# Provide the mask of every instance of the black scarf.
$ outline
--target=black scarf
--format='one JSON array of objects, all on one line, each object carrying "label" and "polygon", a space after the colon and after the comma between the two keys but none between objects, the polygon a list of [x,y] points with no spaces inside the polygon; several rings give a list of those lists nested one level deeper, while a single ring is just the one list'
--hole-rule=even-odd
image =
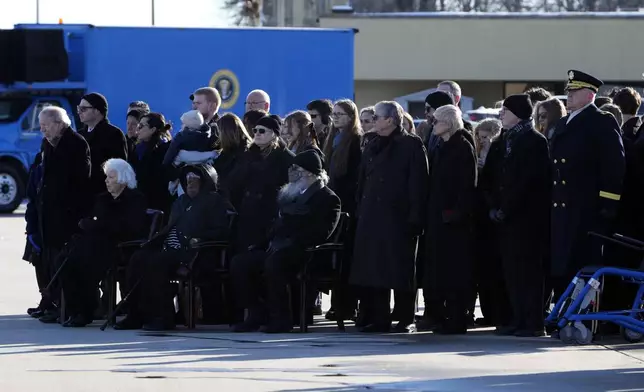
[{"label": "black scarf", "polygon": [[533,128],[532,121],[531,119],[527,120],[523,120],[511,128],[507,130],[503,133],[503,137],[505,141],[505,157],[509,156],[511,152],[512,145],[517,136],[518,136],[524,132],[529,130]]}]

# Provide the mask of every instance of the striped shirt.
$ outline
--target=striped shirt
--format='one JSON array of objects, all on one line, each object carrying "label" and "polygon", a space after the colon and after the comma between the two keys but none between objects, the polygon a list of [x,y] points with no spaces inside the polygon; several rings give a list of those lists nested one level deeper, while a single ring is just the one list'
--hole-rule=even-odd
[{"label": "striped shirt", "polygon": [[164,244],[166,249],[171,249],[178,250],[182,248],[182,246],[176,226],[173,226],[166,238]]}]

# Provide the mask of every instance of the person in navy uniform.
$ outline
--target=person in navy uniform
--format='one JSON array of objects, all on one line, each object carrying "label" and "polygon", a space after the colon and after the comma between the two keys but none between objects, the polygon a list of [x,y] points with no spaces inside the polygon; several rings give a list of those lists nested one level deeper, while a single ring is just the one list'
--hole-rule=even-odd
[{"label": "person in navy uniform", "polygon": [[577,70],[569,70],[566,88],[568,114],[557,123],[550,145],[553,180],[551,212],[551,276],[556,299],[561,295],[578,270],[588,265],[600,265],[602,261],[601,241],[588,236],[588,232],[592,231],[607,234],[616,216],[619,202],[621,198],[622,184],[625,171],[625,154],[618,123],[610,113],[600,111],[594,103],[599,87],[604,83],[595,77]]}]

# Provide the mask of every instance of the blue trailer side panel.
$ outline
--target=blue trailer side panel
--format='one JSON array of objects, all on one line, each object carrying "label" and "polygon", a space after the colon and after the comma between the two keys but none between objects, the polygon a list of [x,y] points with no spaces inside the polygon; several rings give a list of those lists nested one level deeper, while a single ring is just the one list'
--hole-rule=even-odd
[{"label": "blue trailer side panel", "polygon": [[180,114],[190,109],[189,95],[197,88],[212,85],[224,79],[231,84],[231,92],[222,105],[222,112],[231,111],[239,115],[243,114],[245,97],[253,89],[264,89],[272,97],[271,112],[283,115],[292,110],[303,109],[310,100],[321,98],[336,99],[353,97],[353,30],[303,29],[210,29],[124,28],[97,27],[88,30],[85,38],[86,64],[86,83],[89,90],[102,92],[109,101],[111,120],[123,129],[127,105],[131,100],[146,100],[153,110],[163,113],[178,126]]}]

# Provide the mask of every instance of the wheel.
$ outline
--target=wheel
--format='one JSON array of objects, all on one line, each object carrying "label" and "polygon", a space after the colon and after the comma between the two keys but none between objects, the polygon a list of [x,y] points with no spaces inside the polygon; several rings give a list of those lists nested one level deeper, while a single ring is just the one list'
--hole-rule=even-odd
[{"label": "wheel", "polygon": [[0,163],[0,213],[11,213],[19,207],[26,194],[25,183],[18,169],[13,165],[4,163]]},{"label": "wheel", "polygon": [[591,330],[582,324],[574,325],[574,332],[573,334],[575,342],[580,345],[587,345],[591,343],[593,339],[593,334]]},{"label": "wheel", "polygon": [[574,338],[574,334],[575,330],[573,326],[569,325],[564,326],[559,332],[559,337],[561,341],[565,344],[570,344],[574,343],[575,339]]},{"label": "wheel", "polygon": [[641,342],[644,338],[644,334],[637,332],[627,328],[621,327],[620,328],[620,332],[622,336],[627,342],[632,343],[637,343]]}]

